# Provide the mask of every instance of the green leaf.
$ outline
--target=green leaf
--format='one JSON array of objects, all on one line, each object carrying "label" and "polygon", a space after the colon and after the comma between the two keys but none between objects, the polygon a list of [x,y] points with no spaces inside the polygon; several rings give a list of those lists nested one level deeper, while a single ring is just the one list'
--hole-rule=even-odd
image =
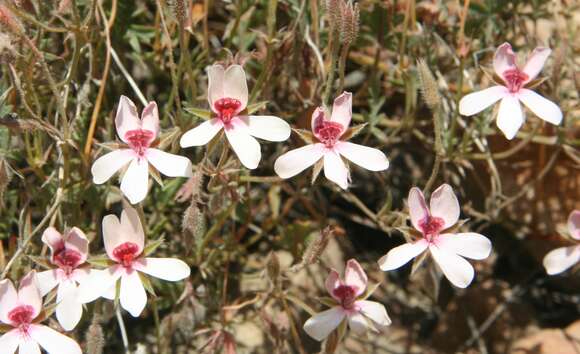
[{"label": "green leaf", "polygon": [[366,300],[367,299],[378,289],[381,284],[379,281],[378,283],[374,283],[367,287],[367,289],[365,293],[363,294],[362,299],[362,300]]},{"label": "green leaf", "polygon": [[329,307],[333,307],[337,305],[337,301],[330,297],[321,297],[317,299],[319,300],[318,301],[325,305]]},{"label": "green leaf", "polygon": [[313,136],[312,132],[308,131],[309,130],[293,128],[292,130],[307,144],[312,144],[314,141],[314,136]]},{"label": "green leaf", "polygon": [[285,298],[293,303],[297,305],[312,316],[316,315],[316,311],[309,306],[301,300],[294,296],[290,294],[285,294]]},{"label": "green leaf", "polygon": [[89,264],[95,266],[105,268],[109,267],[115,264],[114,263],[114,262],[110,260],[107,256],[103,255],[99,255],[101,256],[90,257],[87,261]]},{"label": "green leaf", "polygon": [[156,295],[151,283],[150,279],[145,275],[141,273],[139,273],[139,276],[144,287],[147,292],[153,296],[155,297],[158,295]]},{"label": "green leaf", "polygon": [[187,106],[183,108],[185,112],[195,116],[204,120],[208,120],[212,118],[212,113],[209,111],[204,109],[188,106]]},{"label": "green leaf", "polygon": [[266,107],[268,101],[262,101],[258,102],[248,105],[246,109],[248,115],[252,114]]},{"label": "green leaf", "polygon": [[154,241],[147,244],[143,251],[144,256],[146,257],[150,255],[160,246],[164,243],[164,237],[160,237],[160,238]]},{"label": "green leaf", "polygon": [[52,269],[53,267],[47,257],[42,257],[27,255],[27,256],[32,262],[41,267],[45,269]]}]

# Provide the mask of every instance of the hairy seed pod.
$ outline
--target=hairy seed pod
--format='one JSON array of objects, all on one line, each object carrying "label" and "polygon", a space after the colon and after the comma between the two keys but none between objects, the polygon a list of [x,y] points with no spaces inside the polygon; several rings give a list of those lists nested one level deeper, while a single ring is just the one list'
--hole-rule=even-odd
[{"label": "hairy seed pod", "polygon": [[441,102],[441,98],[438,89],[437,83],[425,61],[421,59],[417,59],[417,66],[423,97],[428,107],[434,112],[438,109]]},{"label": "hairy seed pod", "polygon": [[86,333],[86,342],[87,354],[103,354],[104,342],[105,344],[104,338],[103,331],[102,327],[100,323],[100,316],[96,315],[93,318],[92,322],[88,329]]}]

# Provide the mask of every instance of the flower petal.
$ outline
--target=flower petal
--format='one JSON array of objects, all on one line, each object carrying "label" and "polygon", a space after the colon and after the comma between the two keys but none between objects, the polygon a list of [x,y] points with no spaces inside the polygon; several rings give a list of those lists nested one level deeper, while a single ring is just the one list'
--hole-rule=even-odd
[{"label": "flower petal", "polygon": [[523,68],[523,72],[528,75],[526,83],[532,81],[541,71],[547,59],[551,53],[551,49],[544,47],[537,47],[529,56],[526,63]]},{"label": "flower petal", "polygon": [[366,333],[368,328],[369,328],[369,324],[366,319],[361,313],[357,312],[354,312],[348,315],[348,324],[350,329],[356,334],[362,334]]},{"label": "flower petal", "polygon": [[68,280],[62,282],[59,286],[57,295],[56,318],[65,331],[70,331],[74,329],[81,319],[83,310],[81,302],[78,301],[77,296],[78,298],[77,285],[72,281]]},{"label": "flower petal", "polygon": [[116,115],[115,122],[117,133],[122,141],[126,143],[128,142],[125,137],[127,132],[132,130],[141,129],[141,120],[139,119],[135,105],[128,97],[122,95],[120,98],[119,104]]},{"label": "flower petal", "polygon": [[509,94],[508,88],[498,85],[497,86],[493,86],[480,91],[474,92],[466,95],[462,97],[459,103],[459,111],[461,115],[468,116],[474,115],[482,111]]},{"label": "flower petal", "polygon": [[530,110],[540,118],[552,124],[557,125],[561,123],[563,116],[562,112],[556,104],[533,91],[528,89],[521,89],[519,92],[518,97]]},{"label": "flower petal", "polygon": [[443,184],[432,193],[430,199],[430,211],[432,216],[440,218],[444,220],[443,230],[453,226],[458,221],[460,213],[460,208],[459,203],[455,194],[453,191],[452,187],[447,184]]},{"label": "flower petal", "polygon": [[509,140],[513,139],[520,128],[524,121],[523,113],[519,102],[517,98],[511,95],[507,95],[501,100],[498,114],[496,122],[499,129],[504,133],[505,137]]},{"label": "flower petal", "polygon": [[327,337],[334,329],[338,327],[346,315],[341,307],[337,306],[325,311],[316,314],[310,318],[306,321],[303,327],[306,333],[313,338],[319,341],[321,341]]},{"label": "flower petal", "polygon": [[11,324],[8,314],[18,303],[18,295],[16,290],[12,282],[8,279],[3,279],[5,280],[0,281],[0,321],[6,324]]},{"label": "flower petal", "polygon": [[343,129],[342,133],[344,133],[349,126],[352,118],[352,94],[349,92],[344,92],[334,100],[332,113],[331,116],[330,121],[339,123],[342,125]]},{"label": "flower petal", "polygon": [[506,42],[499,46],[496,51],[494,57],[493,62],[493,66],[495,71],[497,75],[503,78],[504,71],[510,70],[517,69],[516,60],[516,56],[512,49],[511,45]]},{"label": "flower petal", "polygon": [[346,190],[348,187],[348,171],[346,167],[339,154],[333,150],[327,150],[324,154],[324,173],[326,178],[340,186],[341,188]]},{"label": "flower petal", "polygon": [[189,266],[184,262],[178,259],[168,258],[144,258],[135,263],[135,269],[142,272],[157,278],[169,281],[179,281],[189,277],[191,271]]},{"label": "flower petal", "polygon": [[580,246],[572,246],[568,247],[564,247],[555,249],[551,251],[545,256],[543,260],[543,264],[546,270],[547,274],[552,275],[561,273],[570,268],[580,261]]},{"label": "flower petal", "polygon": [[409,211],[411,222],[415,229],[422,232],[421,222],[430,215],[426,203],[424,196],[421,190],[417,187],[413,187],[409,192],[408,199],[408,203]]},{"label": "flower petal", "polygon": [[470,263],[460,256],[442,249],[434,245],[428,246],[435,261],[449,281],[455,286],[461,288],[465,288],[472,282],[474,275],[474,270]]},{"label": "flower petal", "polygon": [[36,271],[30,271],[25,277],[20,280],[18,291],[18,301],[20,304],[24,304],[28,305],[32,307],[34,311],[33,312],[32,319],[36,318],[42,309],[42,298],[39,290],[37,284],[36,275]]},{"label": "flower petal", "polygon": [[77,342],[67,336],[60,333],[44,325],[31,325],[29,331],[32,338],[44,349],[50,354],[82,354],[81,349]]},{"label": "flower petal", "polygon": [[148,189],[148,181],[149,177],[148,172],[148,163],[146,159],[134,159],[129,166],[122,180],[120,188],[123,193],[129,200],[133,204],[138,203],[145,199]]},{"label": "flower petal", "polygon": [[144,247],[144,243],[145,237],[143,227],[138,213],[133,207],[127,207],[122,210],[120,221],[120,235],[117,236],[122,239],[123,243],[126,242],[130,242],[136,244],[138,247],[138,252],[134,255],[136,256],[141,253]]},{"label": "flower petal", "polygon": [[106,252],[110,259],[115,260],[113,252],[116,247],[125,242],[122,238],[120,222],[117,216],[113,214],[109,214],[104,217],[102,221],[102,226],[103,240]]},{"label": "flower petal", "polygon": [[371,171],[382,171],[388,169],[389,165],[389,161],[383,152],[377,149],[361,145],[348,142],[339,142],[335,145],[335,149],[343,156],[352,162],[361,167]]},{"label": "flower petal", "polygon": [[134,317],[138,317],[146,306],[147,300],[147,296],[139,275],[138,271],[133,271],[121,277],[120,302],[122,307],[126,310]]},{"label": "flower petal", "polygon": [[0,348],[2,348],[3,353],[8,354],[14,354],[19,345],[20,339],[19,329],[14,329],[0,336]]},{"label": "flower petal", "polygon": [[334,290],[343,284],[339,274],[335,269],[331,269],[325,281],[325,287],[327,291],[332,297],[338,301],[341,299],[334,294]]},{"label": "flower petal", "polygon": [[158,108],[156,102],[151,101],[144,108],[141,115],[141,127],[142,129],[150,131],[154,133],[151,141],[155,140],[155,139],[159,133],[160,129],[159,124],[159,117]]},{"label": "flower petal", "polygon": [[91,168],[91,172],[93,177],[93,183],[97,184],[101,184],[107,181],[118,171],[136,157],[132,150],[128,149],[122,149],[120,150],[115,150],[104,155],[97,159],[93,164]]},{"label": "flower petal", "polygon": [[567,223],[568,230],[571,236],[575,239],[580,240],[580,210],[574,210],[569,216]]},{"label": "flower petal", "polygon": [[260,145],[256,139],[250,135],[247,126],[242,121],[237,118],[233,118],[230,125],[225,127],[226,136],[233,150],[236,154],[241,162],[246,168],[251,169],[257,168],[261,157]]},{"label": "flower petal", "polygon": [[82,303],[88,303],[94,301],[108,291],[112,287],[113,287],[122,274],[120,266],[114,266],[104,270],[99,270],[93,269],[90,273],[80,284],[78,288],[78,295],[77,299]]},{"label": "flower petal", "polygon": [[148,148],[146,154],[148,160],[158,171],[167,176],[172,177],[192,177],[192,165],[190,160],[186,157],[172,154],[159,150],[160,149]]},{"label": "flower petal", "polygon": [[289,151],[277,158],[274,165],[274,170],[278,176],[285,179],[290,178],[298,174],[318,161],[324,154],[324,146],[321,144],[311,144]]},{"label": "flower petal", "polygon": [[[311,118],[311,129],[314,135],[318,138],[320,138],[316,133],[319,128],[327,118],[327,114],[325,108],[323,107],[317,107],[314,111]],[[347,129],[343,128],[343,131]]]},{"label": "flower petal", "polygon": [[205,121],[196,127],[190,130],[183,134],[180,140],[180,146],[184,148],[187,147],[204,145],[210,142],[215,136],[223,127],[222,121],[218,118],[216,118]]},{"label": "flower petal", "polygon": [[406,243],[402,245],[396,247],[392,249],[384,256],[380,258],[378,262],[379,266],[382,271],[388,271],[396,269],[404,265],[427,249],[428,243],[423,239],[422,239],[413,243]]},{"label": "flower petal", "polygon": [[207,68],[208,80],[208,100],[211,110],[215,112],[214,103],[218,100],[224,97],[224,81],[225,71],[223,65],[215,64]]},{"label": "flower petal", "polygon": [[357,297],[361,295],[365,292],[368,282],[368,278],[365,272],[359,263],[354,259],[350,259],[347,263],[345,273],[344,281],[346,285],[357,288],[355,293]]},{"label": "flower petal", "polygon": [[437,237],[437,246],[449,252],[457,254],[464,257],[477,260],[481,260],[487,258],[490,254],[492,247],[491,241],[486,237],[480,234],[469,232],[470,233],[447,234],[442,234]]},{"label": "flower petal", "polygon": [[[35,340],[31,339],[26,339],[28,340],[24,340],[20,341],[19,346],[19,354],[41,354],[41,350],[39,345]],[[60,354],[60,352],[54,352],[50,353],[49,351],[49,354]]]},{"label": "flower petal", "polygon": [[380,327],[385,327],[391,324],[392,322],[387,313],[386,309],[384,305],[380,303],[372,301],[363,300],[361,301],[357,301],[356,304],[360,310],[363,315],[370,319]]},{"label": "flower petal", "polygon": [[50,269],[52,270],[43,271],[36,274],[37,285],[42,296],[44,296],[57,286],[59,282],[58,277],[58,269]]},{"label": "flower petal", "polygon": [[57,231],[54,227],[49,227],[43,232],[42,239],[43,243],[49,247],[51,254],[51,261],[53,261],[53,257],[55,252],[64,248],[64,239],[61,234],[61,233]]},{"label": "flower petal", "polygon": [[290,137],[291,131],[290,125],[284,120],[278,117],[272,116],[256,116],[252,115],[239,118],[246,123],[249,130],[249,134],[255,137],[269,141],[273,141],[278,142],[287,140]]},{"label": "flower petal", "polygon": [[242,111],[246,108],[248,100],[248,89],[246,75],[244,69],[239,65],[231,65],[225,70],[223,89],[224,93],[223,97],[232,98],[236,99],[240,101],[241,105],[237,111],[236,114]]},{"label": "flower petal", "polygon": [[66,235],[66,239],[65,244],[66,248],[78,252],[81,257],[75,265],[75,267],[85,263],[88,256],[89,246],[89,242],[86,236],[83,231],[76,227],[72,227]]}]

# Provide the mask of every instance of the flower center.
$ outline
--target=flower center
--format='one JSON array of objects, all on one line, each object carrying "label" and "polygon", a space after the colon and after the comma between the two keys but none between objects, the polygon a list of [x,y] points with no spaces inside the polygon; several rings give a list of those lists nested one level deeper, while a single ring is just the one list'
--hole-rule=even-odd
[{"label": "flower center", "polygon": [[33,320],[34,308],[29,305],[20,305],[13,309],[8,313],[8,318],[12,323],[16,327],[26,330],[32,321]]},{"label": "flower center", "polygon": [[333,294],[335,297],[340,299],[341,306],[346,309],[351,309],[354,307],[354,303],[356,299],[356,291],[354,287],[346,285],[341,285],[333,290]]},{"label": "flower center", "polygon": [[321,120],[314,126],[314,132],[316,136],[326,147],[330,148],[334,146],[341,134],[343,127],[340,123],[322,120]]},{"label": "flower center", "polygon": [[444,220],[442,218],[430,216],[428,216],[421,221],[420,221],[419,225],[426,240],[431,243],[433,242],[443,228],[444,224]]},{"label": "flower center", "polygon": [[241,102],[239,100],[231,98],[221,98],[214,103],[214,107],[218,114],[218,118],[221,119],[224,124],[228,124],[231,120],[238,112],[241,106]]},{"label": "flower center", "polygon": [[68,275],[75,268],[80,264],[81,258],[81,254],[77,251],[64,248],[56,251],[53,257],[53,262],[66,272]]},{"label": "flower center", "polygon": [[113,255],[119,263],[120,263],[125,267],[131,267],[134,259],[138,256],[139,248],[135,243],[130,242],[126,242],[116,247],[113,251]]},{"label": "flower center", "polygon": [[514,69],[506,70],[503,74],[503,78],[507,85],[509,91],[512,93],[518,92],[523,86],[526,80],[530,77],[525,73],[516,68]]},{"label": "flower center", "polygon": [[152,131],[141,129],[134,130],[126,131],[125,138],[127,142],[128,140],[128,144],[139,156],[143,156],[146,150],[154,139],[154,134]]}]

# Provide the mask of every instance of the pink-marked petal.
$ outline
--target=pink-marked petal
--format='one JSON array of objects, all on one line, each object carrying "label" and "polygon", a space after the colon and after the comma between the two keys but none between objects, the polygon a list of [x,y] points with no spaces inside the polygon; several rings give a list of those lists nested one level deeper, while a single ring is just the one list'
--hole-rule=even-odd
[{"label": "pink-marked petal", "polygon": [[71,279],[61,282],[58,288],[57,295],[56,317],[62,327],[66,331],[70,331],[74,329],[81,319],[83,310],[81,302],[78,301],[77,285]]},{"label": "pink-marked petal", "polygon": [[324,108],[325,107],[317,107],[313,113],[311,119],[311,128],[312,132],[316,135],[316,131],[318,126],[322,124],[327,118],[327,114]]},{"label": "pink-marked petal", "polygon": [[343,129],[343,134],[349,126],[352,118],[352,94],[349,92],[344,92],[335,99],[333,104],[333,108],[330,121],[342,124]]},{"label": "pink-marked petal", "polygon": [[[31,339],[24,339],[26,340],[21,340],[19,344],[19,354],[41,354],[41,350],[39,345],[35,340]],[[48,354],[61,354],[57,352],[52,352]]]},{"label": "pink-marked petal", "polygon": [[134,317],[138,317],[146,306],[147,300],[147,296],[139,275],[139,274],[136,270],[125,275],[121,278],[120,301],[122,307],[130,313]]},{"label": "pink-marked petal", "polygon": [[362,314],[358,312],[355,312],[348,315],[348,324],[350,329],[356,334],[362,334],[366,333],[369,327],[369,323],[368,323],[366,318]]},{"label": "pink-marked petal", "polygon": [[20,340],[20,336],[19,329],[14,329],[0,336],[0,348],[2,348],[3,353],[8,354],[14,354],[19,345]]},{"label": "pink-marked petal", "polygon": [[49,227],[43,232],[42,239],[43,243],[47,245],[51,252],[51,259],[55,251],[62,249],[64,246],[64,240],[60,232],[59,232],[53,227]]},{"label": "pink-marked petal", "polygon": [[551,275],[555,275],[563,272],[580,262],[580,246],[572,246],[568,247],[564,247],[555,249],[551,251],[545,256],[543,260],[543,264],[546,270],[547,274]]},{"label": "pink-marked petal", "polygon": [[184,148],[187,147],[204,145],[210,142],[215,136],[223,127],[222,121],[218,117],[210,120],[206,121],[194,128],[190,130],[183,134],[180,140],[180,146]]},{"label": "pink-marked petal", "polygon": [[97,159],[93,164],[91,168],[91,172],[93,177],[93,183],[97,184],[101,184],[107,181],[117,172],[135,158],[134,152],[130,149],[122,149],[118,150],[115,150],[104,155]]},{"label": "pink-marked petal", "polygon": [[144,258],[135,263],[135,269],[154,277],[168,281],[179,281],[189,277],[191,271],[189,266],[184,262],[178,259],[170,258]]},{"label": "pink-marked petal", "polygon": [[230,126],[225,127],[226,136],[233,150],[236,154],[241,162],[246,168],[251,169],[257,168],[261,157],[260,145],[256,139],[250,135],[248,128],[242,121],[237,118],[233,118]]},{"label": "pink-marked petal", "polygon": [[347,168],[341,158],[339,154],[333,150],[329,150],[324,153],[324,173],[326,178],[340,186],[341,188],[346,190],[348,187],[348,172]]},{"label": "pink-marked petal", "polygon": [[29,331],[32,338],[44,349],[50,354],[82,354],[82,351],[77,342],[67,336],[60,333],[44,325],[31,325]]},{"label": "pink-marked petal", "polygon": [[482,111],[509,94],[508,88],[498,85],[497,86],[493,86],[480,91],[474,92],[464,96],[459,103],[459,111],[461,115],[468,116],[474,115]]},{"label": "pink-marked petal", "polygon": [[228,98],[232,98],[236,99],[240,101],[241,105],[236,113],[238,113],[242,111],[246,108],[248,100],[248,89],[246,75],[244,69],[239,65],[231,65],[225,70],[223,89],[224,93],[224,97]]},{"label": "pink-marked petal", "polygon": [[144,108],[141,115],[141,127],[142,129],[150,131],[154,133],[152,138],[152,142],[156,138],[160,131],[158,107],[156,103],[152,101],[147,104]]},{"label": "pink-marked petal", "polygon": [[361,145],[348,142],[339,142],[335,145],[335,149],[343,156],[352,162],[361,167],[371,171],[382,171],[388,169],[389,165],[389,161],[383,152],[377,149],[368,147]]},{"label": "pink-marked petal", "polygon": [[5,280],[0,281],[0,321],[6,324],[11,324],[8,314],[12,309],[18,305],[18,295],[16,290],[12,282],[8,279],[3,279]]},{"label": "pink-marked petal", "polygon": [[494,56],[493,63],[494,69],[497,75],[503,78],[503,74],[508,70],[517,69],[516,60],[516,56],[512,49],[511,45],[506,42],[499,46],[496,51]]},{"label": "pink-marked petal", "polygon": [[251,136],[264,140],[278,142],[287,140],[290,137],[291,129],[289,124],[281,118],[273,116],[254,116],[240,117],[247,125]]},{"label": "pink-marked petal", "polygon": [[442,249],[432,244],[429,248],[433,258],[447,279],[455,286],[461,288],[466,288],[472,281],[474,277],[474,270],[470,263],[460,256],[454,253]]},{"label": "pink-marked petal", "polygon": [[117,133],[122,141],[126,143],[128,142],[125,136],[128,131],[132,130],[141,129],[142,124],[138,116],[137,110],[134,103],[127,97],[122,95],[120,98],[119,104],[116,115],[115,121]]},{"label": "pink-marked petal", "polygon": [[92,270],[90,274],[81,282],[78,288],[78,295],[77,299],[82,303],[88,303],[93,301],[102,296],[111,288],[115,286],[117,280],[121,277],[122,273],[120,266],[114,266],[104,270]]},{"label": "pink-marked petal", "polygon": [[410,217],[412,225],[415,229],[420,231],[422,230],[420,224],[422,220],[429,216],[429,210],[428,210],[424,196],[421,190],[417,187],[413,187],[409,192],[408,199],[408,204]]},{"label": "pink-marked petal", "polygon": [[561,123],[563,116],[562,112],[556,104],[533,91],[528,89],[521,89],[518,94],[518,98],[535,114],[540,118],[552,124],[557,125]]},{"label": "pink-marked petal", "polygon": [[537,47],[529,56],[525,65],[522,71],[528,75],[526,82],[532,81],[541,71],[547,59],[551,53],[551,49],[543,47]]},{"label": "pink-marked petal", "polygon": [[325,287],[327,291],[332,297],[338,301],[342,300],[334,294],[334,290],[343,284],[339,274],[335,269],[331,269],[325,281]]},{"label": "pink-marked petal", "polygon": [[18,303],[28,305],[32,307],[34,311],[33,312],[32,319],[36,318],[42,309],[42,298],[39,290],[37,284],[36,275],[36,271],[30,271],[25,277],[21,279],[19,286],[18,293]]},{"label": "pink-marked petal", "polygon": [[325,339],[334,329],[336,329],[345,317],[346,315],[342,308],[337,306],[325,311],[316,314],[310,318],[306,321],[303,328],[308,335],[316,340],[321,341]]},{"label": "pink-marked petal", "polygon": [[430,200],[430,211],[432,216],[442,218],[444,221],[443,229],[451,227],[458,221],[460,213],[460,208],[459,203],[455,194],[453,191],[452,187],[447,184],[443,184],[432,193]]},{"label": "pink-marked petal", "polygon": [[104,217],[102,221],[102,226],[103,240],[106,252],[110,259],[115,260],[113,252],[116,247],[125,242],[121,230],[120,222],[117,216],[113,214],[109,214]]},{"label": "pink-marked petal", "polygon": [[81,257],[77,263],[76,266],[83,264],[86,260],[88,256],[89,248],[89,242],[86,236],[83,231],[76,227],[73,227],[67,234],[65,244],[66,248],[78,252]]},{"label": "pink-marked petal", "polygon": [[207,67],[208,79],[208,101],[212,111],[216,112],[215,110],[214,103],[218,100],[224,97],[224,83],[225,71],[222,65],[217,64]]},{"label": "pink-marked petal", "polygon": [[509,140],[513,139],[520,128],[524,122],[524,118],[521,106],[518,100],[515,96],[509,95],[501,100],[498,114],[496,122],[499,129],[504,133],[505,137]]},{"label": "pink-marked petal", "polygon": [[144,243],[145,237],[143,227],[138,212],[134,208],[130,207],[125,207],[121,214],[120,223],[120,235],[118,235],[123,241],[123,243],[128,242],[135,243],[138,247],[138,252],[134,255],[136,256],[141,253],[144,247]]},{"label": "pink-marked petal", "polygon": [[290,178],[298,174],[314,164],[324,156],[324,146],[318,143],[304,146],[294,150],[292,150],[282,155],[275,161],[274,168],[277,175],[282,178]]},{"label": "pink-marked petal", "polygon": [[57,286],[59,282],[58,269],[50,269],[52,270],[43,271],[36,274],[37,285],[42,296],[44,296]]},{"label": "pink-marked petal", "polygon": [[413,243],[406,243],[402,245],[396,247],[392,249],[384,256],[380,258],[378,262],[380,269],[384,271],[388,271],[396,269],[404,265],[427,249],[428,243],[423,239]]},{"label": "pink-marked petal", "polygon": [[345,273],[344,281],[346,285],[356,288],[356,293],[355,293],[357,297],[364,293],[366,289],[368,281],[368,278],[365,272],[359,263],[354,259],[350,259],[347,263]]},{"label": "pink-marked petal", "polygon": [[567,223],[568,230],[572,238],[579,240],[580,240],[580,210],[575,210],[569,215]]},{"label": "pink-marked petal", "polygon": [[437,239],[437,246],[446,251],[457,254],[464,257],[477,260],[481,260],[486,258],[490,255],[492,247],[491,241],[486,237],[480,234],[469,232],[470,233],[447,234],[441,234]]},{"label": "pink-marked petal", "polygon": [[370,319],[380,327],[385,327],[391,324],[391,320],[388,315],[386,309],[384,305],[380,303],[372,301],[362,300],[364,301],[357,301],[356,305],[361,313],[366,317]]},{"label": "pink-marked petal", "polygon": [[160,149],[148,148],[146,154],[148,160],[158,171],[167,176],[172,177],[192,177],[192,165],[190,160],[186,157],[172,154],[159,150]]},{"label": "pink-marked petal", "polygon": [[134,159],[129,166],[122,180],[120,188],[123,193],[129,200],[132,205],[140,202],[145,199],[148,189],[149,172],[148,171],[148,163],[146,159]]}]

